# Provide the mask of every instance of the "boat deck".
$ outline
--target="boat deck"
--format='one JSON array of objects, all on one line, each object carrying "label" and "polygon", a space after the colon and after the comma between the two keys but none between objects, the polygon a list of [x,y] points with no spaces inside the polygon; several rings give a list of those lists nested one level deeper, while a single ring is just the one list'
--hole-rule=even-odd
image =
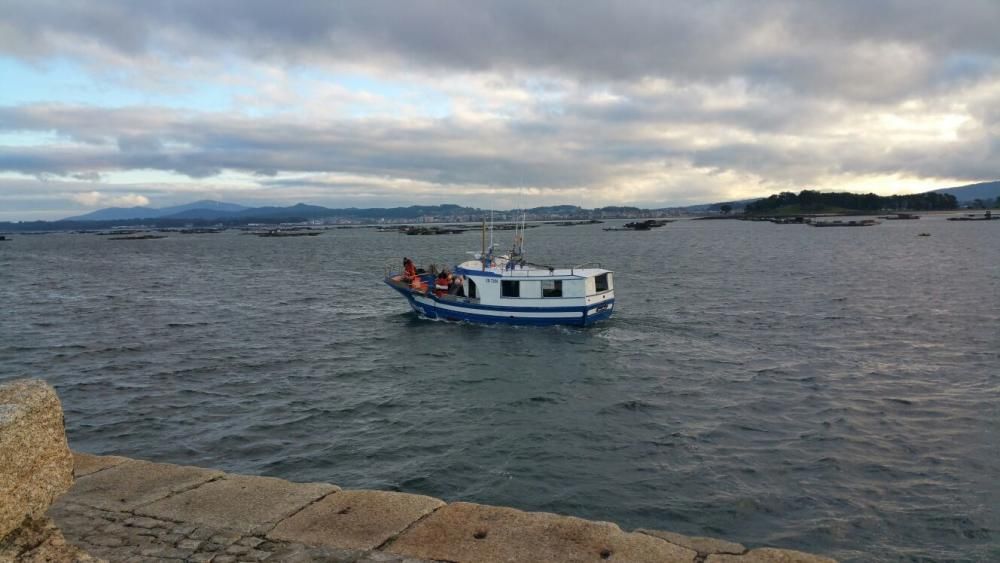
[{"label": "boat deck", "polygon": [[402,291],[434,298],[439,301],[472,304],[477,304],[481,301],[477,298],[471,298],[450,294],[446,294],[439,296],[431,289],[433,280],[433,274],[422,274],[420,277],[423,282],[420,287],[414,287],[408,282],[404,280],[402,275],[397,275],[386,278],[386,283],[396,289]]}]

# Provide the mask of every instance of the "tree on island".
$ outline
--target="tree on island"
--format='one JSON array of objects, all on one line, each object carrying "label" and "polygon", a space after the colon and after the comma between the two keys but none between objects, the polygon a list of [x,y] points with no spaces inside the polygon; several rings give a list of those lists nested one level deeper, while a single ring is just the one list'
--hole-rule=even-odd
[{"label": "tree on island", "polygon": [[745,214],[763,214],[787,212],[804,213],[815,213],[827,211],[853,211],[866,212],[932,210],[949,210],[958,208],[957,199],[953,195],[934,192],[909,195],[879,196],[873,193],[861,194],[846,192],[838,192],[826,193],[813,190],[803,190],[799,194],[784,192],[747,204]]},{"label": "tree on island", "polygon": [[720,207],[720,211],[723,215],[727,215],[731,213],[732,209],[732,206],[728,204],[722,204]]}]

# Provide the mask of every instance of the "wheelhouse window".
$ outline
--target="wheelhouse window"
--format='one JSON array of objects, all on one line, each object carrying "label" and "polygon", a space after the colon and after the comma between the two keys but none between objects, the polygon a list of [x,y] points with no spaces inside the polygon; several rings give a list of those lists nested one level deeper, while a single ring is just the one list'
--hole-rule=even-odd
[{"label": "wheelhouse window", "polygon": [[543,280],[541,283],[543,297],[562,297],[563,293],[562,288],[562,280]]},{"label": "wheelhouse window", "polygon": [[597,293],[608,291],[609,287],[608,279],[608,275],[606,272],[605,274],[601,274],[595,277],[595,288]]},{"label": "wheelhouse window", "polygon": [[519,281],[515,281],[503,280],[501,283],[501,297],[520,297],[520,292]]}]

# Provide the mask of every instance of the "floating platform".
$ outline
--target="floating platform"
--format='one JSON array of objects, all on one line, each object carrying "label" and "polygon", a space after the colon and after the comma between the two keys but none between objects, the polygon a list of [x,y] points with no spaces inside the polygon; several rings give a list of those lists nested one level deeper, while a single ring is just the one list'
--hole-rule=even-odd
[{"label": "floating platform", "polygon": [[647,220],[639,222],[633,222],[627,223],[622,227],[611,227],[602,229],[605,231],[647,231],[664,226],[673,221],[664,219],[660,220]]},{"label": "floating platform", "polygon": [[873,226],[881,224],[878,221],[869,219],[863,220],[854,220],[844,221],[840,220],[826,221],[814,221],[809,224],[815,227],[858,227]]},{"label": "floating platform", "polygon": [[261,237],[291,237],[314,236],[322,235],[322,231],[286,231],[272,230],[274,231],[255,232],[251,234]]},{"label": "floating platform", "polygon": [[950,221],[983,221],[1000,220],[1000,215],[994,216],[989,212],[988,212],[982,216],[971,214],[965,216],[959,217],[951,217],[946,220]]},{"label": "floating platform", "polygon": [[139,235],[112,236],[107,239],[109,240],[149,240],[169,238],[165,235],[141,234]]}]

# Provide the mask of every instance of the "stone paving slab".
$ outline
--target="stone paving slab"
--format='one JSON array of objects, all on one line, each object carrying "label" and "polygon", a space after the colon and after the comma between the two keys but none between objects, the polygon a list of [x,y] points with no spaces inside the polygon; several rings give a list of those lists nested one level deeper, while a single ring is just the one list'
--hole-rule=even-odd
[{"label": "stone paving slab", "polygon": [[108,561],[236,563],[250,561],[302,563],[316,561],[331,563],[532,562],[588,561],[722,563],[830,563],[830,559],[794,551],[765,548],[746,550],[740,544],[707,538],[693,538],[651,529],[627,533],[614,524],[543,513],[529,513],[509,508],[460,503],[445,505],[438,499],[416,495],[376,491],[342,491],[328,484],[297,484],[271,478],[230,475],[193,468],[80,455],[78,464],[86,470],[103,467],[80,477],[74,486],[47,513],[62,531],[67,543]]},{"label": "stone paving slab", "polygon": [[131,460],[79,478],[72,488],[72,496],[75,502],[111,511],[131,511],[138,507],[161,499],[173,493],[191,488],[222,476],[223,472],[191,467]]},{"label": "stone paving slab", "polygon": [[645,534],[625,532],[612,523],[591,521],[545,513],[529,513],[510,508],[458,502],[441,508],[409,529],[384,549],[388,552],[420,558],[453,561],[490,563],[494,562],[613,561],[636,563],[693,563],[697,556],[696,552]]},{"label": "stone paving slab", "polygon": [[321,483],[294,483],[271,477],[228,475],[221,479],[206,483],[198,487],[138,508],[136,514],[157,518],[220,528],[227,528],[245,533],[260,534],[268,532],[280,521],[325,496],[339,490],[337,486]]},{"label": "stone paving slab", "polygon": [[230,531],[137,516],[127,513],[106,511],[73,503],[61,498],[49,511],[49,515],[63,531],[69,544],[83,549],[91,555],[113,563],[142,561],[160,563],[185,561],[197,563],[228,563],[264,561],[286,563],[432,563],[393,554],[274,541],[258,536],[244,535]]},{"label": "stone paving slab", "polygon": [[733,554],[738,555],[746,552],[747,548],[740,544],[719,539],[694,536],[688,536],[666,531],[643,529],[636,530],[636,532],[645,534],[660,538],[676,545],[696,551],[700,556],[705,557],[712,554]]},{"label": "stone paving slab", "polygon": [[86,476],[101,470],[116,466],[129,461],[129,458],[117,456],[100,456],[79,452],[73,452],[74,463],[73,468],[73,474],[75,478]]},{"label": "stone paving slab", "polygon": [[444,501],[427,496],[381,491],[356,490],[339,492],[326,497],[277,525],[266,537],[272,539],[304,543],[314,545],[369,550],[378,547],[424,516],[445,505]]},{"label": "stone paving slab", "polygon": [[836,560],[797,551],[771,548],[757,548],[749,551],[742,555],[727,555],[721,554],[711,555],[705,559],[705,563],[837,563]]},{"label": "stone paving slab", "polygon": [[272,556],[274,552],[284,549],[285,545],[271,545],[258,538],[245,538],[238,534],[227,534],[223,531],[145,517],[134,516],[130,513],[107,511],[73,503],[61,498],[49,511],[49,515],[63,531],[68,540],[95,556],[115,562],[150,561],[210,561],[218,557],[224,558],[240,555],[242,560],[263,560]]}]

